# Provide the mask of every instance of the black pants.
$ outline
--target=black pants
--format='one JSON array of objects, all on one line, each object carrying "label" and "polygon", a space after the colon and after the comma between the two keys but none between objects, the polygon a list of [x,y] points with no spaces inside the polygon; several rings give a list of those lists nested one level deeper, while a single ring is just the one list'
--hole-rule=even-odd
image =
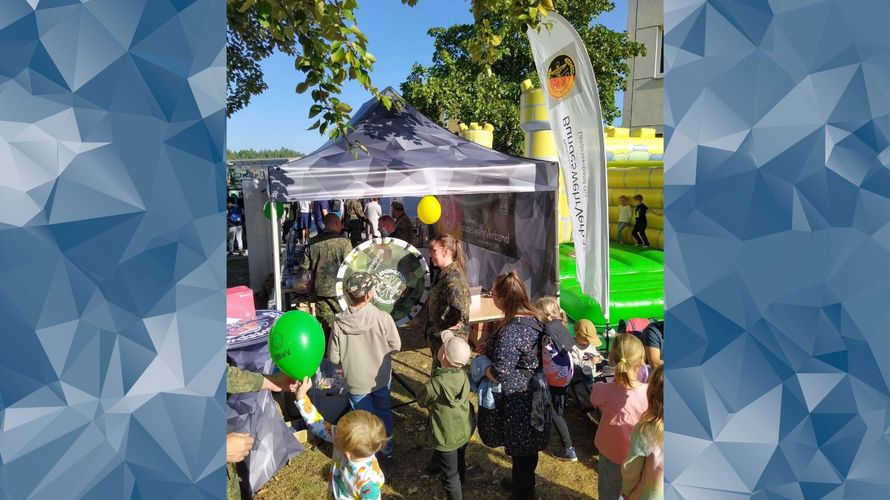
[{"label": "black pants", "polygon": [[467,444],[458,449],[448,452],[434,451],[434,458],[438,464],[441,476],[441,480],[447,496],[447,500],[462,500],[462,484],[466,478],[465,452]]},{"label": "black pants", "polygon": [[558,432],[564,448],[570,448],[573,446],[569,430],[563,415],[565,407],[565,403],[568,387],[555,387],[551,386],[550,388],[552,405],[551,420]]},{"label": "black pants", "polygon": [[353,247],[357,246],[363,241],[361,233],[364,226],[363,222],[360,220],[354,220],[354,219],[347,222],[346,225],[350,240]]},{"label": "black pants", "polygon": [[558,432],[563,445],[566,448],[572,448],[572,441],[568,427],[563,416],[553,411],[551,413],[551,420]]},{"label": "black pants", "polygon": [[526,500],[533,499],[535,495],[535,487],[536,481],[535,476],[535,472],[538,462],[538,452],[531,455],[520,455],[512,457],[513,464],[512,469],[512,483],[513,487],[512,498],[515,500]]},{"label": "black pants", "polygon": [[647,220],[637,220],[632,230],[632,234],[638,244],[645,246],[649,246],[649,241],[647,237],[645,232],[647,227]]}]

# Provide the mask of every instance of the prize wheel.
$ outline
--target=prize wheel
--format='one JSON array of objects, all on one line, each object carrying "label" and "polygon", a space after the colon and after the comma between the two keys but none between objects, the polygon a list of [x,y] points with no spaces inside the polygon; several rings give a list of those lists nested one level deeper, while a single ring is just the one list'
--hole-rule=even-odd
[{"label": "prize wheel", "polygon": [[338,270],[336,286],[336,294],[341,308],[345,310],[348,305],[345,294],[345,282],[355,272],[367,272],[377,276],[378,282],[372,303],[380,309],[392,316],[397,325],[402,325],[417,315],[426,302],[430,286],[430,277],[428,265],[418,249],[401,239],[386,237],[365,241],[352,250]]}]

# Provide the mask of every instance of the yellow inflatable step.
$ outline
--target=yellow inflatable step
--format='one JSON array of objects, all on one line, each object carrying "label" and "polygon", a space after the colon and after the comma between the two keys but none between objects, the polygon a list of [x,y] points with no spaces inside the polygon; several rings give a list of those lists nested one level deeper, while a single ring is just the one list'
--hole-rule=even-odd
[{"label": "yellow inflatable step", "polygon": [[[645,232],[651,248],[664,249],[664,235],[663,230],[650,227],[649,226]],[[624,231],[624,242],[633,245],[635,241],[631,234],[631,228],[629,228]],[[610,224],[610,239],[617,242],[617,224]]]},{"label": "yellow inflatable step", "polygon": [[663,172],[663,168],[607,168],[608,185],[610,189],[615,188],[650,188],[654,187],[663,188],[664,183]]}]

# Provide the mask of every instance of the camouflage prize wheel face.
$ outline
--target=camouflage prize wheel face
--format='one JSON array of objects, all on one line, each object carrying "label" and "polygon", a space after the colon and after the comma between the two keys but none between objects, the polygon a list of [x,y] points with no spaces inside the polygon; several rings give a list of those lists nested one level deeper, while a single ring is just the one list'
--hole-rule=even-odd
[{"label": "camouflage prize wheel face", "polygon": [[372,301],[378,308],[390,314],[397,325],[401,325],[416,316],[426,302],[430,286],[430,277],[427,263],[415,247],[400,239],[387,237],[375,239],[361,243],[347,255],[337,274],[336,292],[340,305],[344,309],[348,306],[344,290],[346,280],[355,272],[367,272],[375,275],[378,280],[374,297]]}]

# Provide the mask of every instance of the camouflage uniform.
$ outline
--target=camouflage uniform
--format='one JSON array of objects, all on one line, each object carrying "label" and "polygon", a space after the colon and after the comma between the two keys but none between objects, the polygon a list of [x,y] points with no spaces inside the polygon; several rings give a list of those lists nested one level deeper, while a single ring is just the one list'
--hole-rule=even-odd
[{"label": "camouflage uniform", "polygon": [[358,245],[362,240],[361,234],[364,223],[364,212],[361,201],[357,199],[347,199],[344,204],[344,214],[342,219],[344,227],[348,233],[350,240],[353,245]]},{"label": "camouflage uniform", "polygon": [[[226,372],[227,393],[232,394],[239,393],[256,392],[261,390],[264,379],[262,374],[253,372],[245,371],[233,366],[229,365]],[[237,472],[235,463],[227,463],[227,481],[226,496],[227,500],[241,500],[241,494]]]},{"label": "camouflage uniform", "polygon": [[364,218],[364,211],[360,200],[356,199],[349,199],[344,202],[344,212],[343,219],[344,223],[353,220],[360,220]]},{"label": "camouflage uniform", "polygon": [[462,327],[454,332],[461,337],[467,340],[469,329],[469,288],[465,275],[455,262],[441,270],[431,288],[425,306],[412,323],[422,325],[424,334],[428,340],[433,357],[433,369],[439,366],[437,355],[438,350],[442,343],[438,333],[462,322]]},{"label": "camouflage uniform", "polygon": [[334,316],[341,311],[336,296],[336,285],[338,269],[352,248],[350,241],[336,233],[325,232],[309,240],[309,247],[302,265],[303,268],[312,270],[314,279],[314,293],[316,304],[316,316],[322,325],[327,343]]},{"label": "camouflage uniform", "polygon": [[257,392],[261,390],[263,384],[264,378],[263,374],[259,373],[242,370],[236,367],[229,365],[227,368],[227,393],[232,394],[253,392]]},{"label": "camouflage uniform", "polygon": [[415,235],[412,222],[408,216],[403,213],[396,221],[395,229],[390,236],[394,238],[398,238],[406,241],[411,244],[416,246]]}]

